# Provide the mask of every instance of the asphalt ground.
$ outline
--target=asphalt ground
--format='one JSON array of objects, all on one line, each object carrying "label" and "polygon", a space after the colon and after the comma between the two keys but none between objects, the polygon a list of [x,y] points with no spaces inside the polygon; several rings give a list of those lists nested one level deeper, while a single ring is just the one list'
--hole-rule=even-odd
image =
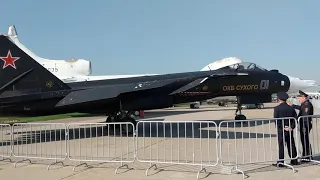
[{"label": "asphalt ground", "polygon": [[[237,161],[239,171],[244,171],[249,179],[299,179],[303,178],[312,179],[320,179],[320,167],[315,163],[311,163],[295,166],[296,174],[289,168],[276,168],[270,165],[277,160],[277,148],[276,133],[272,119],[274,103],[265,104],[265,109],[256,109],[242,110],[248,119],[264,119],[253,123],[229,122],[234,119],[235,107],[221,107],[203,106],[199,109],[173,108],[149,111],[145,111],[145,118],[139,120],[136,143],[132,134],[120,133],[120,129],[113,127],[105,128],[105,126],[97,123],[105,122],[105,117],[75,118],[42,122],[28,126],[15,126],[13,138],[15,142],[13,153],[20,158],[11,158],[11,162],[7,160],[0,162],[0,179],[12,178],[16,180],[25,179],[31,180],[38,179],[54,180],[63,179],[77,180],[90,179],[196,179],[197,173],[202,168],[196,164],[205,164],[207,172],[200,174],[199,178],[211,179],[215,178],[222,179],[243,179],[242,175],[231,171]],[[10,129],[3,127],[1,133],[0,153],[5,153],[11,151],[4,142],[10,140]],[[314,153],[319,153],[320,145],[319,131],[314,130],[312,134],[312,144],[314,148]],[[59,163],[51,166],[49,170],[46,169],[50,163],[64,159],[66,150],[70,155],[70,159],[75,161],[63,160],[64,164]],[[22,160],[24,155],[33,156],[32,163],[28,161],[20,162],[14,166],[17,161]],[[146,171],[150,166],[150,162],[157,165],[157,169],[151,169],[146,177]],[[129,166],[119,169],[115,175],[115,169],[121,165],[121,161]],[[217,153],[221,154],[223,165],[218,161]],[[80,160],[87,160],[87,164],[83,164],[73,169],[77,165],[81,164]],[[65,136],[67,127],[69,131],[67,144]],[[295,137],[297,147],[300,143],[299,139]],[[39,157],[44,157],[51,160],[40,160]],[[317,124],[313,129],[320,129]],[[135,157],[135,152],[137,155],[139,163]],[[130,125],[121,125],[126,128]],[[220,127],[216,127],[223,121]],[[320,111],[316,110],[315,114]]]}]

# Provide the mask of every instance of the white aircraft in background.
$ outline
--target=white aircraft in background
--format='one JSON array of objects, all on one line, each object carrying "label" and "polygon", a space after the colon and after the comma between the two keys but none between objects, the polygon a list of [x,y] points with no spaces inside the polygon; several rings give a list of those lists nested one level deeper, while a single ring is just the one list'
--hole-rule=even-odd
[{"label": "white aircraft in background", "polygon": [[[313,92],[309,91],[310,92],[306,91],[303,91],[302,89],[303,92],[307,94],[309,99],[318,99],[316,100],[320,99],[320,91],[311,91]],[[300,93],[294,92],[296,93],[291,93],[290,96],[294,98]]]},{"label": "white aircraft in background", "polygon": [[31,57],[41,64],[53,74],[60,79],[65,82],[70,82],[87,81],[105,79],[124,78],[129,77],[133,77],[149,75],[156,75],[154,74],[145,74],[125,75],[118,75],[96,76],[90,76],[92,72],[91,62],[87,60],[83,59],[60,60],[55,60],[43,58],[38,56],[29,49],[23,44],[20,42],[17,31],[14,25],[10,25],[8,31],[8,36],[14,43]]},{"label": "white aircraft in background", "polygon": [[309,95],[310,99],[314,99],[319,100],[320,98],[320,91],[316,91],[318,92],[304,92]]}]

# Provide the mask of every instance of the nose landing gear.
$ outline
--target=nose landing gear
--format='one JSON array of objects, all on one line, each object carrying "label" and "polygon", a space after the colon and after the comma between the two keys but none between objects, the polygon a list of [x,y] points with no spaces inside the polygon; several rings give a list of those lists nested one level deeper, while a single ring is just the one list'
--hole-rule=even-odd
[{"label": "nose landing gear", "polygon": [[246,120],[247,119],[246,116],[241,113],[242,107],[242,105],[241,104],[237,104],[237,109],[235,115],[235,120]]}]

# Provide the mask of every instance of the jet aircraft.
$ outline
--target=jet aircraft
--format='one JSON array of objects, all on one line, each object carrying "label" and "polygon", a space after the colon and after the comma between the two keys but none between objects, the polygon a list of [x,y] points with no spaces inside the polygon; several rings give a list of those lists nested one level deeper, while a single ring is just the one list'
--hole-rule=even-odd
[{"label": "jet aircraft", "polygon": [[174,94],[179,93],[183,90],[188,89],[201,84],[203,79],[208,77],[231,76],[237,76],[236,72],[232,70],[200,71],[137,77],[132,77],[116,79],[98,80],[80,82],[64,83],[21,49],[7,36],[0,35],[0,62],[2,66],[0,72],[0,110],[0,114],[4,116],[20,116],[67,113],[72,112],[97,113],[105,113],[109,114],[116,113],[120,113],[121,117],[119,121],[135,121],[126,116],[123,111],[155,109],[170,107],[175,103],[174,98]]},{"label": "jet aircraft", "polygon": [[[165,108],[170,107],[174,104],[204,100],[220,96],[239,96],[238,104],[247,103],[268,102],[271,98],[271,94],[281,91],[289,91],[296,86],[297,81],[292,83],[290,77],[280,73],[276,70],[267,70],[258,66],[253,63],[239,63],[212,70],[147,76],[100,80],[96,80],[81,82],[64,83],[22,50],[7,36],[0,35],[0,58],[3,64],[0,75],[0,114],[4,115],[19,116],[67,113],[71,112],[100,113],[104,112],[108,114],[108,121],[129,121],[135,123],[135,120],[127,115],[125,111],[145,110]],[[240,113],[235,119],[245,119],[246,117]]]}]

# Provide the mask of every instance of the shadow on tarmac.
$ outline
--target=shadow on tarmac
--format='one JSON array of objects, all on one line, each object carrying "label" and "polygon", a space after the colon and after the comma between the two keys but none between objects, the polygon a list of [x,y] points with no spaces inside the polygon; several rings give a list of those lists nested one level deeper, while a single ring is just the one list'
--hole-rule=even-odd
[{"label": "shadow on tarmac", "polygon": [[[153,119],[151,120],[138,122],[136,135],[139,137],[182,138],[213,138],[230,139],[263,138],[276,137],[275,134],[257,132],[254,127],[269,124],[268,127],[275,128],[274,123],[270,124],[272,121],[262,121],[245,123],[237,122],[228,122],[224,123],[220,132],[218,132],[219,127],[215,127],[223,120],[203,120],[200,122],[176,122],[170,123],[170,121],[164,121],[164,119]],[[71,125],[68,132],[65,128],[57,125],[58,130],[49,129],[54,126],[42,125],[38,125],[31,128],[36,129],[43,129],[41,130],[27,130],[18,126],[14,128],[14,138],[12,138],[12,142],[9,141],[0,142],[0,146],[8,146],[12,143],[12,145],[16,145],[38,143],[69,140],[82,139],[106,136],[133,137],[133,134],[129,134],[120,130],[128,128],[126,124],[120,125],[121,124],[113,125],[107,125],[108,128],[103,124],[96,123],[96,124],[81,125],[74,128]],[[247,127],[242,132],[240,127]],[[26,124],[26,128],[31,124]],[[6,136],[10,136],[9,132]],[[46,126],[47,130],[44,130]]]},{"label": "shadow on tarmac", "polygon": [[[226,108],[216,107],[218,108],[210,107],[202,107],[199,109],[163,109],[155,111],[146,111],[145,114],[145,118],[157,118],[167,116],[179,115],[186,114],[201,112],[208,112],[225,111],[223,112],[229,111],[233,113],[235,112],[236,108]],[[258,109],[243,109],[246,111],[256,110]],[[273,109],[273,107],[266,107],[263,109]]]}]

